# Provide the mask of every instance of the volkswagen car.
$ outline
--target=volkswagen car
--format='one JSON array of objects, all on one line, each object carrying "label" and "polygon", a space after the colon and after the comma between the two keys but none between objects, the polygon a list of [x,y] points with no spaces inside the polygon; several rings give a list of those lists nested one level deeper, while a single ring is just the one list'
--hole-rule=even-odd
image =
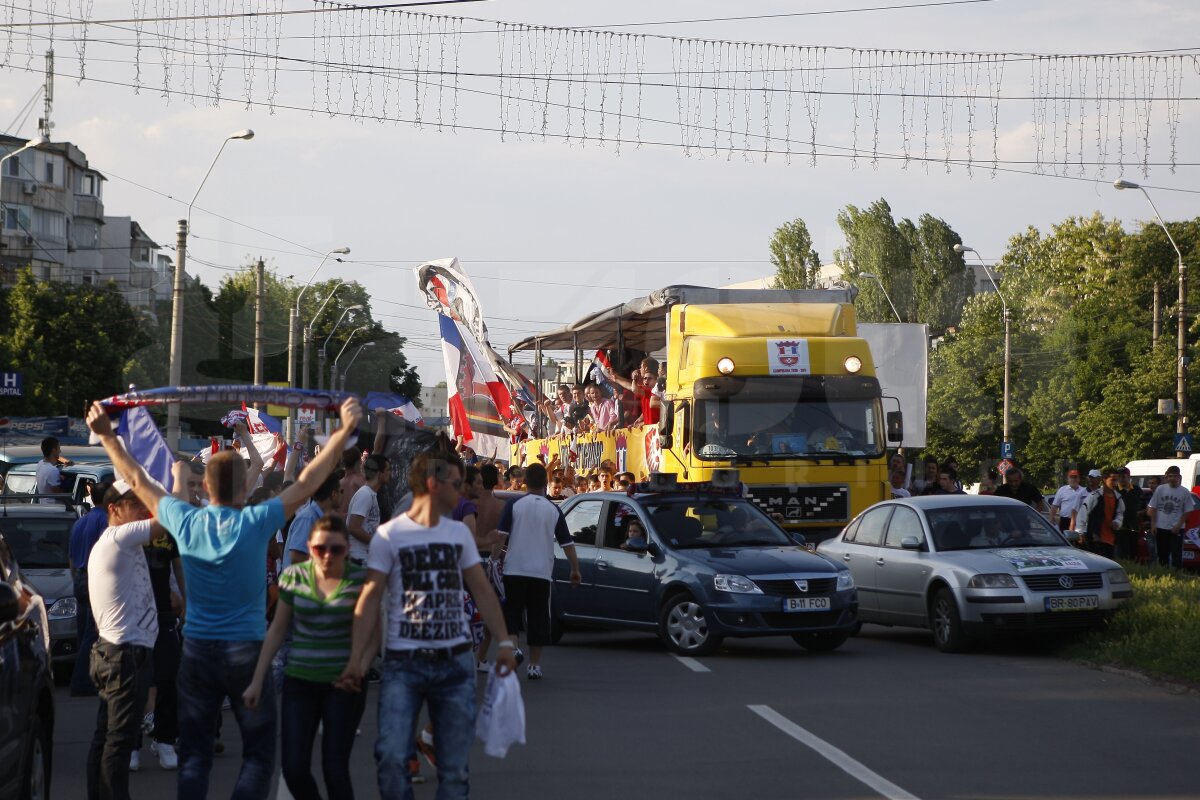
[{"label": "volkswagen car", "polygon": [[1133,595],[1129,579],[1122,567],[1115,561],[1076,548],[1040,514],[1020,501],[992,496],[946,495],[884,501],[865,510],[835,538],[818,544],[818,551],[849,568],[858,589],[860,621],[931,629],[936,646],[947,653],[967,650],[976,639],[1001,634],[1059,633],[1098,627]]},{"label": "volkswagen car", "polygon": [[633,493],[588,493],[568,498],[561,506],[580,564],[582,585],[570,586],[567,559],[560,552],[555,562],[553,606],[557,632],[566,623],[657,632],[666,647],[677,654],[693,656],[714,652],[725,637],[789,636],[809,650],[832,650],[842,645],[856,626],[857,597],[848,568],[808,550],[740,494],[740,490],[724,493],[680,488],[674,491]]}]

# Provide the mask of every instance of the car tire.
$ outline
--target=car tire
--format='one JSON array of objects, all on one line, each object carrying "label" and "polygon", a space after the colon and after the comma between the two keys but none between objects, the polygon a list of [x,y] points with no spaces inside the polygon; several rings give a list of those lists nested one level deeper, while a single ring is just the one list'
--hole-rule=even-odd
[{"label": "car tire", "polygon": [[930,604],[929,620],[936,647],[942,652],[951,653],[959,653],[968,651],[972,645],[971,639],[965,632],[955,597],[948,588],[941,588],[934,596]]},{"label": "car tire", "polygon": [[671,596],[661,609],[659,619],[659,637],[670,651],[683,656],[698,656],[710,654],[719,648],[722,638],[711,632],[707,616],[703,608],[690,593],[685,592]]},{"label": "car tire", "polygon": [[835,650],[845,643],[851,634],[846,632],[814,632],[794,634],[792,637],[794,641],[806,650],[814,652],[829,652]]},{"label": "car tire", "polygon": [[49,796],[49,790],[52,746],[47,726],[40,716],[35,716],[29,741],[23,757],[19,796],[31,800],[46,800]]}]

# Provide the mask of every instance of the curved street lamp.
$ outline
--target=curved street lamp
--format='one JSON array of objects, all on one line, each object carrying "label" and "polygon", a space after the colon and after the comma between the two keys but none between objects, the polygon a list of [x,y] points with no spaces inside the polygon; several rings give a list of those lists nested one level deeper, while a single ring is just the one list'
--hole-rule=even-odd
[{"label": "curved street lamp", "polygon": [[365,342],[358,348],[341,374],[340,379],[341,384],[340,389],[344,392],[346,389],[347,376],[349,371],[361,353],[365,348],[376,346],[376,342]]},{"label": "curved street lamp", "polygon": [[[320,350],[320,364],[318,372],[318,389],[324,389],[324,366],[327,359],[327,347],[334,334],[351,311],[363,311],[363,305],[353,305],[346,308],[333,327],[323,344]],[[335,384],[332,379],[330,383],[330,389],[335,388]]]},{"label": "curved street lamp", "polygon": [[[193,207],[228,142],[235,140],[251,140],[255,135],[252,129],[243,129],[227,136],[210,165],[187,207],[187,217],[178,223],[173,294],[170,357],[169,368],[169,384],[177,387],[181,381],[183,299],[186,280],[186,259],[187,239],[190,232],[190,221]],[[168,404],[167,434],[166,438],[169,448],[177,449],[179,442],[179,403]]]},{"label": "curved street lamp", "polygon": [[866,272],[860,272],[858,276],[865,278],[874,279],[878,284],[881,290],[888,302],[896,318],[898,323],[902,323],[902,319],[897,310],[881,280],[877,274]]}]

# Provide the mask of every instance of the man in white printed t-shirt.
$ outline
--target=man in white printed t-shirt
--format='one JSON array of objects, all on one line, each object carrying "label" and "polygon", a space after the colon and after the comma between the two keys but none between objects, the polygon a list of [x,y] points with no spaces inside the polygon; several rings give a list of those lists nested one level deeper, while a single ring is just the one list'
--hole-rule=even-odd
[{"label": "man in white printed t-shirt", "polygon": [[423,453],[414,460],[408,477],[413,499],[409,510],[380,527],[371,543],[367,565],[368,577],[355,610],[352,654],[337,686],[357,690],[375,654],[370,646],[385,589],[388,594],[386,652],[380,689],[376,754],[379,794],[386,798],[413,798],[407,755],[416,751],[415,724],[423,704],[427,703],[436,741],[438,798],[465,798],[469,796],[468,757],[475,734],[476,674],[469,620],[464,611],[463,588],[470,591],[487,626],[499,645],[495,672],[502,677],[515,669],[514,644],[509,638],[499,603],[480,565],[477,547],[467,526],[448,517],[458,501],[464,472],[460,458],[450,453]]},{"label": "man in white printed t-shirt", "polygon": [[505,594],[504,612],[507,628],[515,633],[519,628],[523,615],[526,620],[526,639],[530,649],[530,662],[526,673],[529,680],[542,679],[541,658],[544,646],[551,643],[551,618],[550,601],[555,541],[562,548],[570,564],[570,581],[573,586],[582,582],[573,539],[559,507],[546,497],[547,473],[543,465],[534,462],[527,469],[525,475],[527,494],[508,503],[502,513],[496,531],[504,540],[506,550],[503,562],[503,578]]},{"label": "man in white printed t-shirt", "polygon": [[1183,530],[1187,515],[1193,508],[1193,496],[1189,489],[1181,485],[1181,473],[1178,466],[1172,465],[1166,469],[1165,481],[1156,488],[1148,504],[1151,527],[1155,531],[1158,559],[1161,566],[1172,566],[1178,569],[1182,567],[1182,554]]},{"label": "man in white printed t-shirt", "polygon": [[102,498],[110,522],[91,550],[87,565],[89,593],[98,633],[90,654],[90,675],[99,692],[100,706],[95,730],[87,758],[88,800],[127,800],[129,793],[129,767],[152,677],[152,656],[158,633],[158,617],[148,565],[143,550],[155,536],[166,532],[151,520],[149,512],[125,480],[117,480]]},{"label": "man in white printed t-shirt", "polygon": [[349,558],[356,563],[365,565],[368,555],[370,543],[381,522],[381,514],[377,494],[390,477],[390,471],[387,459],[383,455],[373,454],[367,457],[363,465],[364,484],[356,491],[349,504],[347,516],[347,525],[350,536],[350,547]]}]

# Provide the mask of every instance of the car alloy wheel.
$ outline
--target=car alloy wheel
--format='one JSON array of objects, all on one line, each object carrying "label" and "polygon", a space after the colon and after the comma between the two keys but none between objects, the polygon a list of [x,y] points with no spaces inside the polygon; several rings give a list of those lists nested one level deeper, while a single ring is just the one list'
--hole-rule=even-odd
[{"label": "car alloy wheel", "polygon": [[952,653],[964,652],[970,648],[971,641],[964,631],[955,598],[949,589],[943,588],[937,592],[931,604],[930,622],[937,648],[943,652]]},{"label": "car alloy wheel", "polygon": [[710,632],[708,622],[703,609],[689,593],[674,596],[664,607],[660,620],[660,635],[666,645],[675,652],[684,655],[700,655],[712,652],[719,646],[721,639]]}]

